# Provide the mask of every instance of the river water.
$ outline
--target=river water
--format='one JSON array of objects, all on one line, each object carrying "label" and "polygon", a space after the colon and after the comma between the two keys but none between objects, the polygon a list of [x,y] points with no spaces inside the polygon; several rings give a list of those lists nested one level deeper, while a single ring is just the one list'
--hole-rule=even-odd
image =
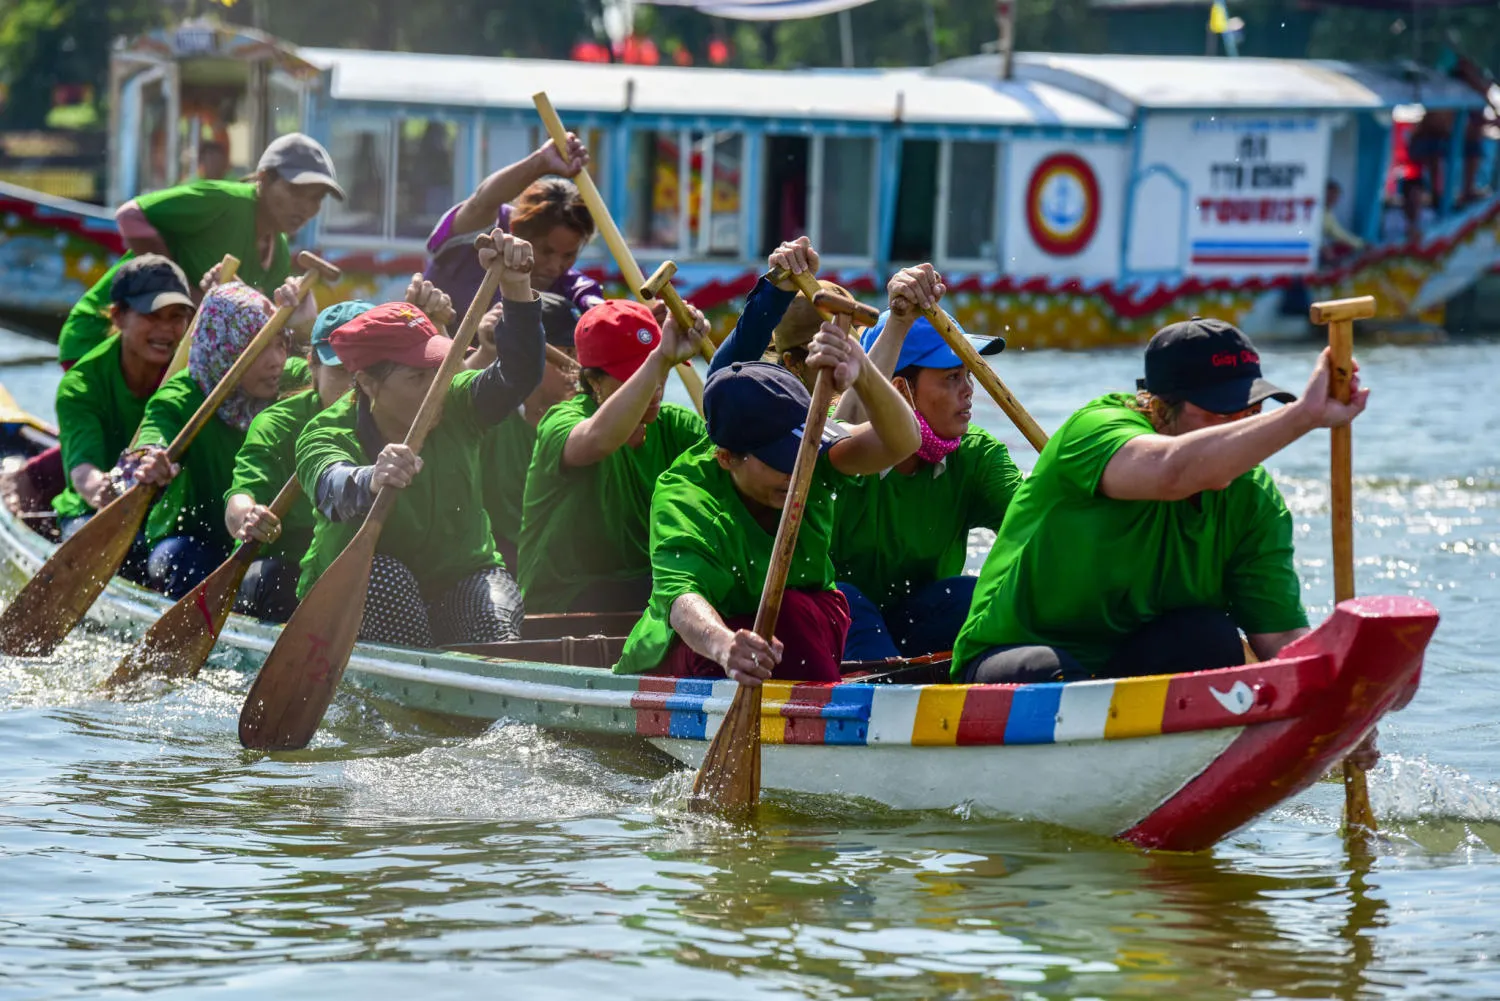
[{"label": "river water", "polygon": [[[144,702],[110,704],[91,694],[123,650],[100,636],[75,636],[54,659],[0,662],[0,998],[325,998],[1000,998],[1500,998],[1500,658],[1494,649],[1500,555],[1500,342],[1363,347],[1360,358],[1374,401],[1355,427],[1358,582],[1361,593],[1420,594],[1444,613],[1415,702],[1381,727],[1385,759],[1369,778],[1383,832],[1370,859],[1350,859],[1338,834],[1342,789],[1325,781],[1202,855],[1155,855],[1074,833],[947,812],[908,815],[835,802],[773,797],[755,828],[733,828],[683,814],[684,777],[630,746],[598,746],[513,724],[463,730],[343,696],[313,750],[270,757],[241,750],[234,725],[249,678],[223,670]],[[1139,351],[1007,353],[1001,375],[1049,430],[1093,394],[1134,385]],[[1325,434],[1290,447],[1270,463],[1297,518],[1298,557],[1314,619],[1331,608]],[[22,403],[45,414],[56,378],[49,365],[18,365],[0,374]],[[1266,374],[1299,391],[1315,352],[1307,346],[1267,349]],[[1003,436],[1025,468],[1033,461],[1025,442],[985,400],[975,418]]]}]

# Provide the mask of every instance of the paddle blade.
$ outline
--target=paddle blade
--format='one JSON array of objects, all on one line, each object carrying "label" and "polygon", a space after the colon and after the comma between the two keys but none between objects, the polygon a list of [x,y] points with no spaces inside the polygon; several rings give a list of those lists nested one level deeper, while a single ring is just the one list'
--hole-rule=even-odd
[{"label": "paddle blade", "polygon": [[342,676],[362,623],[366,592],[380,525],[368,518],[359,532],[303,599],[282,632],[252,686],[240,715],[239,734],[243,747],[264,750],[300,749],[307,745],[318,728]]},{"label": "paddle blade", "polygon": [[0,652],[12,656],[45,656],[51,653],[81,620],[124,561],[158,489],[148,484],[137,484],[92,517],[76,534],[62,544],[0,614]]},{"label": "paddle blade", "polygon": [[763,688],[741,686],[736,692],[726,717],[711,744],[695,780],[689,808],[699,812],[713,812],[730,815],[748,813],[758,805],[760,788],[760,720]]},{"label": "paddle blade", "polygon": [[190,679],[196,676],[212,650],[228,618],[249,565],[260,551],[257,543],[240,548],[156,621],[141,640],[122,660],[116,670],[103,685],[107,690],[127,685],[148,674],[171,679]]}]

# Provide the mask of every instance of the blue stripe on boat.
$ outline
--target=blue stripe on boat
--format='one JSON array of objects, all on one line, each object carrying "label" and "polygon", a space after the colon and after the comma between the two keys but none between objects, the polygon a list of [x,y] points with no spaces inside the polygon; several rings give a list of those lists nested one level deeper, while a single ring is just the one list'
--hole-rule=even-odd
[{"label": "blue stripe on boat", "polygon": [[1036,744],[1053,742],[1057,715],[1064,686],[1061,682],[1020,686],[1015,689],[1008,717],[1004,740],[1005,744]]},{"label": "blue stripe on boat", "polygon": [[875,688],[870,685],[838,685],[831,689],[830,700],[821,710],[825,720],[824,745],[866,745],[868,735],[868,724]]}]

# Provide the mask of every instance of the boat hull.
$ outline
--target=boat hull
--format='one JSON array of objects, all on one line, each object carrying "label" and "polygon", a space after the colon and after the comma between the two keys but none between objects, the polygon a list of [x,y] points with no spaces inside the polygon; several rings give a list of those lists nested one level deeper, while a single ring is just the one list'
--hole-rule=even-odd
[{"label": "boat hull", "polygon": [[[865,798],[898,809],[970,809],[985,814],[1057,824],[1163,850],[1202,850],[1323,776],[1387,711],[1411,698],[1438,615],[1429,604],[1414,598],[1367,598],[1342,603],[1328,621],[1270,662],[1189,674],[1033,686],[769,683],[762,703],[763,781],[767,789]],[[357,643],[345,676],[347,685],[406,708],[481,721],[512,720],[560,730],[634,738],[650,743],[687,765],[696,765],[723,720],[735,690],[732,681],[619,676],[604,669]],[[109,583],[88,620],[132,638],[141,635],[170,604],[165,598],[118,579]],[[54,548],[9,511],[0,509],[0,565],[11,589],[34,573]],[[277,626],[233,615],[210,663],[249,671],[258,668],[276,641]]]}]

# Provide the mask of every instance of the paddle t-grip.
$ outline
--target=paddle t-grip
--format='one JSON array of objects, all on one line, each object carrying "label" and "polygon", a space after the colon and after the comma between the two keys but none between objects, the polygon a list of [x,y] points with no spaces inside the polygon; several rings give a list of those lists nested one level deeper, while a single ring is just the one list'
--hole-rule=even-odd
[{"label": "paddle t-grip", "polygon": [[668,259],[662,263],[642,285],[639,291],[642,299],[650,300],[662,297],[664,288],[668,286],[677,271],[676,263]]},{"label": "paddle t-grip", "polygon": [[879,311],[868,305],[833,291],[820,288],[812,297],[813,305],[822,312],[838,315],[849,316],[858,324],[866,327],[874,325],[879,319]]},{"label": "paddle t-grip", "polygon": [[302,251],[297,254],[295,261],[296,268],[308,275],[316,275],[317,279],[331,285],[338,282],[342,276],[342,270],[309,251]]}]

